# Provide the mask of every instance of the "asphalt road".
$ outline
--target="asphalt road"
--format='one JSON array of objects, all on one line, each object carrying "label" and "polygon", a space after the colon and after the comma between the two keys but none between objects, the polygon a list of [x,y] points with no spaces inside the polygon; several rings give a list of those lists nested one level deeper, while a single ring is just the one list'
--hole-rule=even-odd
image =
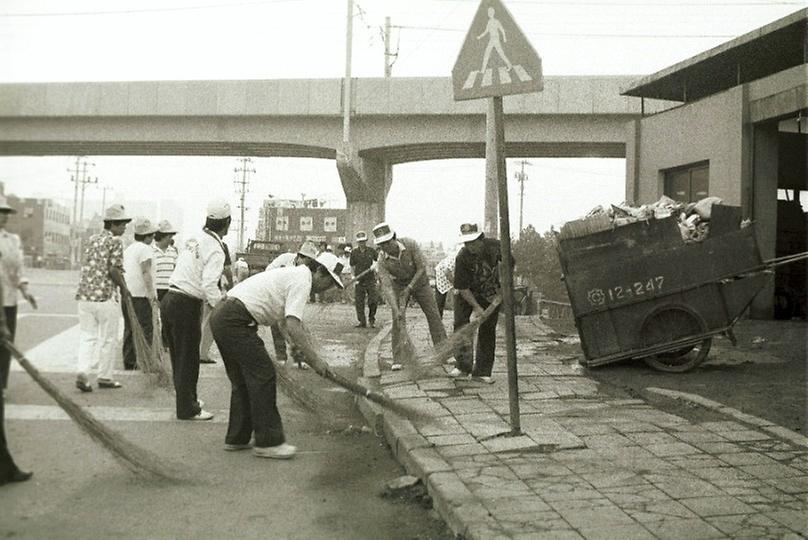
[{"label": "asphalt road", "polygon": [[[93,412],[124,437],[185,470],[192,481],[178,484],[153,484],[134,477],[62,415],[51,399],[24,372],[14,371],[6,405],[6,427],[12,452],[21,467],[36,471],[32,481],[0,488],[0,537],[31,538],[77,538],[98,537],[145,538],[421,538],[448,539],[452,536],[426,503],[413,497],[387,498],[380,496],[385,482],[404,474],[381,438],[360,429],[363,420],[354,407],[352,396],[309,371],[289,369],[288,375],[325,403],[325,408],[310,413],[281,393],[278,401],[289,441],[299,447],[299,456],[288,462],[254,458],[250,452],[223,452],[229,385],[220,362],[203,368],[198,393],[217,417],[211,422],[180,422],[173,419],[173,396],[165,391],[148,387],[140,374],[122,374],[123,389],[82,394],[72,388],[73,374],[65,370],[46,373],[67,395]],[[74,282],[69,273],[44,273],[33,278],[32,289],[41,302],[41,310],[28,316],[29,306],[22,306],[17,342],[25,351],[52,338],[63,339],[75,324]],[[334,367],[346,377],[355,373],[353,363],[373,333],[353,328],[350,306],[316,305],[309,324]],[[332,339],[336,326],[341,334],[339,343]]]},{"label": "asphalt road", "polygon": [[[586,370],[587,375],[613,388],[651,400],[659,400],[655,396],[644,391],[648,387],[666,388],[699,395],[804,434],[808,434],[808,380],[805,375],[808,370],[808,324],[804,321],[764,321],[743,319],[733,328],[739,344],[735,346],[726,338],[720,337],[713,340],[712,350],[704,364],[689,372],[678,374],[665,373],[653,370],[640,361],[627,361]],[[694,420],[700,415],[711,414],[699,407],[686,407],[673,403],[658,403]],[[560,333],[578,335],[570,322],[547,321]],[[581,348],[576,345],[562,345],[571,356],[582,356]]]}]

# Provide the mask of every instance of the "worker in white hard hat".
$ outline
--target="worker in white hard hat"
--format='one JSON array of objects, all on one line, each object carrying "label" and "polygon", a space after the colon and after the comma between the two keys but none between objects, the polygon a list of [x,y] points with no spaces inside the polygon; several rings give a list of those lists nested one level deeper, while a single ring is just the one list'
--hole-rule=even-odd
[{"label": "worker in white hard hat", "polygon": [[286,442],[282,421],[276,403],[276,371],[266,347],[258,332],[258,326],[280,324],[294,345],[299,348],[307,360],[321,362],[302,324],[303,317],[310,292],[323,292],[334,286],[344,288],[340,278],[341,265],[335,255],[326,252],[318,255],[313,244],[307,242],[299,249],[297,265],[259,273],[238,284],[228,292],[227,299],[214,308],[211,318],[211,325],[216,343],[222,355],[228,377],[232,385],[229,422],[224,449],[234,451],[251,448],[250,441],[254,434],[254,455],[265,458],[288,459],[295,455],[296,448]]},{"label": "worker in white hard hat", "polygon": [[124,323],[123,350],[123,362],[125,370],[133,370],[138,368],[133,332],[132,317],[136,320],[142,330],[147,343],[151,344],[153,335],[152,305],[156,303],[156,288],[154,283],[153,252],[152,242],[158,227],[147,218],[138,216],[134,220],[134,237],[135,241],[124,250],[123,258],[124,278],[131,297],[133,313],[128,313],[128,302],[122,302],[122,310]]},{"label": "worker in white hard hat", "polygon": [[189,248],[179,255],[175,269],[169,281],[169,291],[160,303],[165,335],[168,339],[176,398],[176,417],[183,420],[210,420],[214,415],[203,410],[197,396],[197,385],[199,373],[202,313],[204,304],[214,307],[225,297],[219,286],[225,263],[225,249],[222,239],[228,232],[231,221],[230,205],[224,199],[215,199],[208,205],[205,226],[194,242],[186,242]]}]

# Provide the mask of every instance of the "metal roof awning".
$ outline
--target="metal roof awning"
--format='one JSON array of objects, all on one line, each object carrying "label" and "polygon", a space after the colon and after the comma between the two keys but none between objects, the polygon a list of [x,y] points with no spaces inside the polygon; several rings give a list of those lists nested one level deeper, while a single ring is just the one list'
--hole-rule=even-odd
[{"label": "metal roof awning", "polygon": [[808,62],[808,7],[716,47],[632,83],[622,94],[644,98],[686,102],[696,100],[725,90]]}]

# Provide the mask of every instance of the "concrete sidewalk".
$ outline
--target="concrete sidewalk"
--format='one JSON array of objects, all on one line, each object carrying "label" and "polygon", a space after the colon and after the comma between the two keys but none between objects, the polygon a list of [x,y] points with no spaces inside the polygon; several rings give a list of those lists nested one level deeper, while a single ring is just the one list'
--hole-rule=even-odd
[{"label": "concrete sidewalk", "polygon": [[[689,538],[798,538],[808,536],[808,438],[748,415],[726,416],[726,420],[695,423],[655,408],[643,400],[609,395],[578,364],[576,358],[555,356],[549,329],[535,318],[518,317],[516,322],[522,435],[511,436],[504,342],[498,343],[493,385],[441,377],[412,381],[407,371],[390,372],[392,357],[388,325],[371,342],[365,357],[364,382],[393,398],[429,411],[438,421],[413,423],[382,411],[364,399],[359,404],[371,424],[382,430],[398,461],[426,485],[438,512],[456,534],[466,538]],[[418,351],[426,351],[430,342],[425,321],[419,313],[408,318],[408,329]]]}]

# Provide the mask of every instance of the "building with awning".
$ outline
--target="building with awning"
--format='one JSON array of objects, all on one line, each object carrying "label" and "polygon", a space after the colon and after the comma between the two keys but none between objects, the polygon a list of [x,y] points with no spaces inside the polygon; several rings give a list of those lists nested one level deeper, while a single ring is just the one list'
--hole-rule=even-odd
[{"label": "building with awning", "polygon": [[[768,259],[806,250],[806,211],[808,207],[808,8],[792,14],[630,84],[621,94],[641,99],[642,116],[630,123],[626,151],[626,199],[636,204],[652,203],[663,195],[689,203],[710,195],[722,198],[726,204],[740,206],[744,217],[755,221],[762,257]],[[752,306],[752,317],[805,318],[806,288],[806,264],[793,264],[778,268],[774,283],[757,297]]]}]

